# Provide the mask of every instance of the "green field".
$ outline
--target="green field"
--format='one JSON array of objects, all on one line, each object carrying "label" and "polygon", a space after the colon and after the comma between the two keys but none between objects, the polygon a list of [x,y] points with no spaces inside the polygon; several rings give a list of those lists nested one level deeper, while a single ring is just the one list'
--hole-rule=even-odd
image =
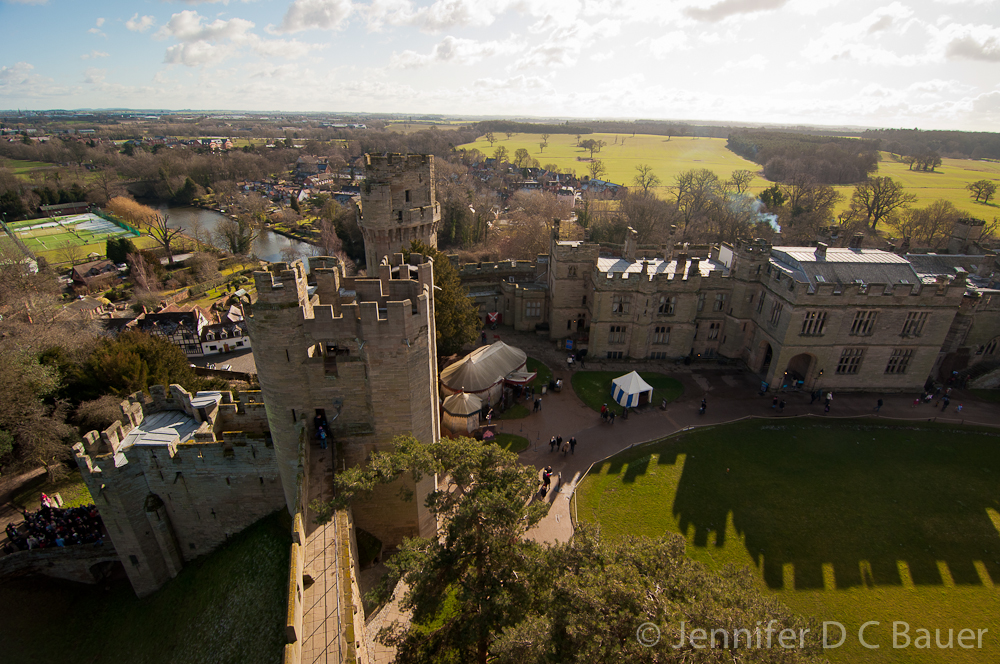
[{"label": "green field", "polygon": [[[603,162],[608,171],[606,180],[632,187],[638,164],[649,164],[664,184],[655,190],[662,199],[669,196],[668,187],[679,173],[692,169],[707,168],[726,181],[734,170],[745,169],[757,173],[762,167],[733,153],[726,148],[726,139],[716,138],[673,137],[645,135],[588,134],[581,137],[603,140],[609,144],[593,157]],[[965,187],[968,183],[982,179],[990,179],[1000,183],[1000,162],[956,159],[945,159],[935,172],[910,171],[906,164],[883,152],[879,164],[879,175],[887,175],[903,183],[907,190],[918,195],[917,206],[923,206],[942,198],[950,201],[962,210],[976,217],[989,219],[1000,214],[1000,204],[992,202],[988,205],[974,203]],[[506,147],[511,159],[516,149],[523,148],[542,165],[555,164],[564,171],[574,171],[578,177],[589,174],[590,152],[576,145],[576,135],[554,134],[549,137],[549,147],[540,152],[541,134],[516,134],[509,139],[499,131],[493,147],[483,138],[460,147],[477,149],[491,157],[499,146]],[[750,191],[758,194],[772,183],[758,175],[751,184]],[[838,211],[846,209],[853,189],[851,185],[834,187],[844,195]]]},{"label": "green field", "polygon": [[187,664],[229,662],[270,664],[281,660],[285,639],[284,627],[290,539],[288,518],[284,509],[237,534],[215,552],[187,564],[179,575],[151,596],[138,600],[127,581],[118,581],[106,588],[37,578],[12,580],[0,585],[0,639],[3,643],[2,661],[6,664],[53,662],[127,662],[137,664]]},{"label": "green field", "polygon": [[29,174],[33,171],[52,169],[57,168],[54,164],[43,162],[9,159],[1,159],[0,166],[11,169],[14,174],[19,177],[26,180],[30,180]]},{"label": "green field", "polygon": [[16,232],[20,240],[37,256],[44,257],[51,265],[68,262],[67,247],[77,247],[74,258],[77,263],[85,261],[88,254],[93,253],[106,256],[107,238],[129,235],[138,248],[147,248],[142,240],[150,238],[132,236],[127,230],[119,229],[114,231],[104,230],[87,230],[74,223],[65,223],[61,225],[45,228],[31,228],[42,224],[62,220],[68,220],[74,217],[57,217],[50,219],[37,219],[14,222],[9,224],[12,231]]},{"label": "green field", "polygon": [[[700,429],[622,453],[596,465],[577,490],[579,520],[599,523],[607,536],[682,534],[687,538],[689,555],[714,569],[730,563],[751,568],[764,590],[799,612],[843,624],[851,635],[843,647],[825,653],[835,662],[919,663],[1000,661],[1000,595],[994,587],[1000,577],[1000,432],[931,424],[889,425],[867,421],[808,421],[757,420]],[[916,629],[989,629],[983,650],[892,648],[892,621],[908,622],[913,637]],[[866,633],[882,648],[866,651],[853,635],[868,620],[881,621]]]},{"label": "green field", "polygon": [[[989,179],[1000,185],[1000,162],[957,159],[943,159],[943,163],[933,172],[923,172],[912,170],[904,163],[895,159],[891,154],[881,152],[878,175],[891,177],[904,185],[906,191],[917,195],[916,207],[925,206],[939,199],[948,200],[961,210],[975,217],[988,220],[1000,214],[1000,207],[995,200],[987,204],[974,202],[965,186],[969,183],[983,179]],[[852,186],[835,187],[845,196],[838,209],[845,210],[853,190]]]},{"label": "green field", "polygon": [[[693,168],[706,168],[713,171],[722,179],[727,179],[733,170],[744,169],[757,172],[760,167],[726,149],[726,139],[681,137],[668,138],[664,136],[620,134],[586,134],[582,139],[604,140],[608,144],[593,158],[603,162],[608,171],[606,180],[632,187],[636,165],[649,164],[664,184],[656,190],[661,197],[669,195],[666,186],[672,183],[676,175]],[[484,138],[459,147],[477,149],[491,157],[499,146],[505,146],[511,159],[517,149],[523,148],[543,166],[554,162],[564,172],[575,172],[578,177],[587,176],[590,163],[590,151],[577,147],[576,135],[552,134],[544,151],[538,149],[542,138],[540,134],[516,134],[509,139],[503,134],[496,132],[497,140],[492,148]],[[756,191],[766,188],[769,184],[761,177],[756,177],[751,188]]]}]

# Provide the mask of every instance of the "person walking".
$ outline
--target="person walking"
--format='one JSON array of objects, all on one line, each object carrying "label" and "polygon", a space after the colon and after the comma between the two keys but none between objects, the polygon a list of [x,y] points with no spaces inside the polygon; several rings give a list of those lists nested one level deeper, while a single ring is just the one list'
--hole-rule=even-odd
[{"label": "person walking", "polygon": [[[832,391],[827,393],[825,403],[826,406],[829,407],[833,399],[833,396]],[[827,408],[827,413],[829,410],[829,408]]]},{"label": "person walking", "polygon": [[706,398],[703,398],[699,409],[699,413],[700,415],[704,415],[707,409],[707,402]]},{"label": "person walking", "polygon": [[555,435],[554,437],[553,435],[550,440],[550,453],[554,452],[556,449],[557,444]]},{"label": "person walking", "polygon": [[613,410],[609,410],[609,420],[612,425],[613,425],[615,418],[615,413]]},{"label": "person walking", "polygon": [[577,442],[575,436],[571,436],[569,440],[570,452],[571,454],[575,454],[575,449]]},{"label": "person walking", "polygon": [[879,412],[884,403],[882,398],[879,398],[873,412],[877,413]]},{"label": "person walking", "polygon": [[600,410],[600,413],[602,421],[606,421],[607,417],[607,410],[608,412],[607,403],[603,404]]},{"label": "person walking", "polygon": [[772,408],[776,408],[778,407],[779,399],[777,396],[774,396],[772,402]]},{"label": "person walking", "polygon": [[561,443],[561,450],[563,454],[564,457],[567,456],[570,450],[570,445],[569,440],[567,440]]},{"label": "person walking", "polygon": [[784,399],[783,399],[779,402],[778,413],[782,413],[786,403]]},{"label": "person walking", "polygon": [[945,411],[950,403],[950,399],[948,395],[946,394],[942,399],[942,411]]}]

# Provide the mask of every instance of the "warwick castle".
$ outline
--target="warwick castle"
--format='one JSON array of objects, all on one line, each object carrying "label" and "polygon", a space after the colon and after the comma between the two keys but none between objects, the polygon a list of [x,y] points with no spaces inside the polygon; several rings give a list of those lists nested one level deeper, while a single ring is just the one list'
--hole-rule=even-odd
[{"label": "warwick castle", "polygon": [[[318,525],[309,505],[315,498],[329,498],[333,470],[355,465],[405,432],[430,443],[441,436],[432,259],[400,253],[415,238],[435,247],[440,208],[435,199],[434,159],[426,155],[371,155],[358,213],[365,240],[369,277],[348,277],[336,257],[311,258],[308,263],[277,263],[254,275],[257,297],[245,313],[261,387],[260,392],[187,392],[180,386],[157,387],[122,402],[122,420],[103,432],[92,432],[75,448],[77,461],[136,594],[147,596],[175,576],[186,562],[209,551],[260,518],[284,507],[293,517],[284,662],[372,661],[358,585],[356,526],[374,534],[390,550],[406,536],[434,536],[437,527],[420,498],[434,487],[434,478],[424,478],[406,502],[389,490]],[[979,249],[976,220],[959,223],[948,254],[900,254],[851,246],[780,247],[761,242],[705,247],[641,247],[632,231],[623,246],[604,247],[573,236],[564,223],[553,228],[549,254],[533,260],[457,266],[483,318],[493,312],[514,329],[544,333],[556,344],[570,338],[588,349],[588,360],[629,359],[653,364],[718,359],[742,363],[769,389],[919,391],[927,379],[997,358],[1000,326],[995,254]],[[333,444],[326,450],[316,444],[318,425],[328,429]]]}]

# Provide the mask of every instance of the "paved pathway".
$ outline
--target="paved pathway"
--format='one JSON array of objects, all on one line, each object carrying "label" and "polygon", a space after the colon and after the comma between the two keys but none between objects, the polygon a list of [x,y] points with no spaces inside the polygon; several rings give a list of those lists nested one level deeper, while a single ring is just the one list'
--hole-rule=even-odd
[{"label": "paved pathway", "polygon": [[[561,481],[558,489],[546,497],[553,504],[549,514],[527,535],[537,541],[560,542],[569,540],[573,532],[570,516],[571,497],[577,483],[591,465],[635,444],[657,439],[690,426],[723,423],[749,416],[783,418],[811,414],[828,417],[852,417],[865,416],[895,419],[948,421],[955,423],[1000,425],[1000,405],[979,401],[968,392],[955,390],[947,413],[927,404],[912,406],[915,394],[835,393],[829,414],[825,414],[822,402],[811,404],[809,393],[790,392],[779,395],[787,402],[783,413],[771,408],[773,392],[764,397],[759,395],[759,378],[745,370],[713,364],[676,365],[671,362],[625,362],[588,359],[584,369],[572,369],[566,364],[567,351],[558,349],[556,342],[534,334],[518,333],[502,328],[496,332],[504,342],[524,350],[529,356],[545,362],[564,386],[561,393],[548,393],[542,397],[542,410],[523,419],[497,422],[501,431],[526,436],[532,444],[520,455],[521,461],[541,469],[550,464]],[[616,418],[614,424],[603,423],[598,414],[583,404],[570,387],[571,374],[578,370],[653,371],[669,374],[684,385],[684,394],[664,410],[655,405],[631,414],[628,419]],[[573,456],[550,452],[548,442],[551,435],[576,436],[578,443]],[[702,398],[708,400],[706,415],[697,414]],[[877,415],[872,411],[881,396],[885,404]],[[958,404],[965,404],[962,413],[955,412]]]}]

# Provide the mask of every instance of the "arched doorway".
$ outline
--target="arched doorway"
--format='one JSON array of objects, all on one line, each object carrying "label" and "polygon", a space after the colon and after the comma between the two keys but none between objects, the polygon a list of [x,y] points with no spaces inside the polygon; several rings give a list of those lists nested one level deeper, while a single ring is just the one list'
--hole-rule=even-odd
[{"label": "arched doorway", "polygon": [[812,376],[816,358],[812,355],[808,353],[802,353],[791,358],[782,377],[781,383],[782,389],[791,390],[803,389],[812,387]]},{"label": "arched doorway", "polygon": [[765,341],[761,343],[758,355],[761,359],[760,365],[758,371],[762,375],[766,376],[769,370],[771,362],[773,358],[773,350],[771,346],[768,342]]}]

